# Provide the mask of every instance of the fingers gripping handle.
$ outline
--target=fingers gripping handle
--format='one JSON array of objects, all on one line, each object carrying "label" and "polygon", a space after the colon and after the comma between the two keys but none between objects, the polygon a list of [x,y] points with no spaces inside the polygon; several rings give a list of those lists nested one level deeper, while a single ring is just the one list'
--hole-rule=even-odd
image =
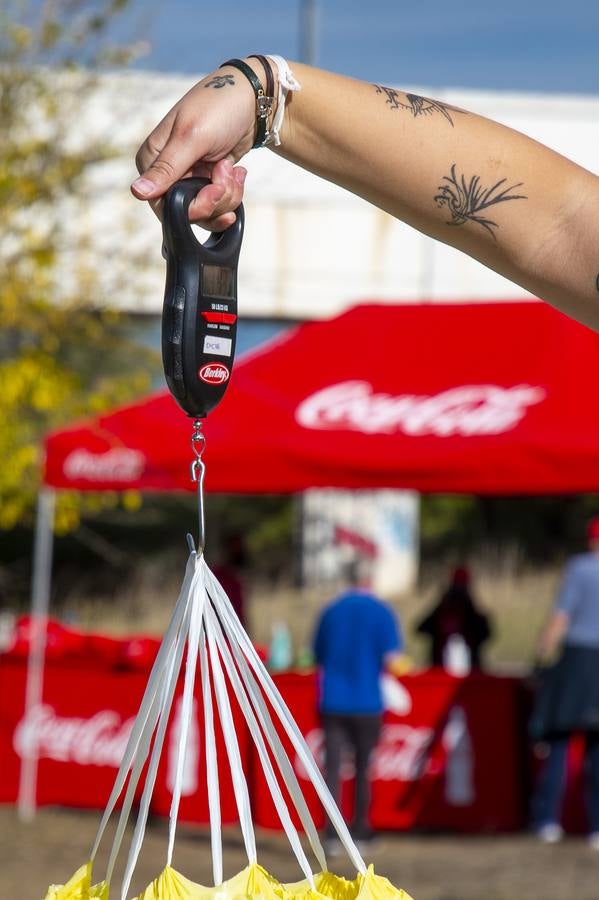
[{"label": "fingers gripping handle", "polygon": [[236,266],[243,234],[244,222],[243,204],[236,209],[236,221],[223,232],[212,233],[203,245],[199,243],[192,229],[189,219],[189,206],[202,189],[211,184],[209,179],[196,177],[179,180],[167,192],[164,203],[163,214],[163,233],[165,241],[174,242],[175,247],[198,246],[217,252],[225,261],[230,260]]}]

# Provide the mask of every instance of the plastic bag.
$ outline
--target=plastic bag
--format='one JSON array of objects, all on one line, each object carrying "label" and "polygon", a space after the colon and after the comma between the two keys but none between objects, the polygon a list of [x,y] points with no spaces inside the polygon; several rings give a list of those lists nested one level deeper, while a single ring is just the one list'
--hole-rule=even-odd
[{"label": "plastic bag", "polygon": [[412,900],[405,892],[397,889],[385,878],[376,875],[371,865],[365,875],[359,874],[353,882],[328,872],[315,875],[315,889],[305,880],[291,884],[282,884],[257,864],[245,869],[233,878],[214,888],[205,887],[192,882],[171,868],[166,869],[136,900],[200,900],[218,896],[219,900],[228,900],[228,898],[259,897],[263,900],[307,900],[311,898],[335,898],[339,900],[397,900]]},{"label": "plastic bag", "polygon": [[[114,870],[141,775],[147,765],[144,789],[119,893],[120,900],[128,900],[130,884],[144,837],[149,808],[178,677],[186,653],[185,672],[165,869],[140,896],[138,900],[178,900],[216,897],[220,900],[246,897],[275,898],[337,898],[341,900],[368,900],[411,899],[365,864],[299,730],[249,638],[242,627],[225,592],[200,555],[190,554],[181,591],[150,676],[90,857],[65,886],[51,886],[45,900],[108,900]],[[204,710],[205,746],[214,888],[202,887],[171,868],[198,662],[200,670]],[[248,787],[243,768],[230,705],[227,681],[237,699],[254,743],[282,825],[305,878],[301,882],[283,885],[258,864]],[[329,872],[325,854],[292,765],[270,715],[276,714],[358,874],[352,883]],[[223,872],[218,760],[215,753],[214,715],[220,719],[248,864],[247,869],[225,882]],[[92,866],[102,837],[125,783],[125,792],[104,880],[92,886]],[[276,768],[294,806],[318,865],[314,874],[279,783]]]},{"label": "plastic bag", "polygon": [[[136,900],[205,900],[216,897],[220,900],[259,897],[263,900],[307,900],[319,898],[334,898],[338,900],[412,900],[403,890],[397,890],[385,877],[375,875],[372,865],[368,869],[366,875],[359,873],[353,882],[329,872],[321,873],[314,877],[315,889],[305,880],[290,884],[282,884],[256,863],[217,887],[208,887],[196,884],[168,866]],[[93,898],[108,900],[108,890],[104,883],[90,888],[91,862],[80,868],[65,887],[53,886],[49,889],[46,900],[87,900]]]},{"label": "plastic bag", "polygon": [[99,900],[108,900],[109,894],[107,885],[103,882],[97,885],[91,886],[92,863],[90,861],[79,868],[69,881],[64,885],[51,885],[46,895],[46,900],[91,900],[91,898],[99,898]]}]

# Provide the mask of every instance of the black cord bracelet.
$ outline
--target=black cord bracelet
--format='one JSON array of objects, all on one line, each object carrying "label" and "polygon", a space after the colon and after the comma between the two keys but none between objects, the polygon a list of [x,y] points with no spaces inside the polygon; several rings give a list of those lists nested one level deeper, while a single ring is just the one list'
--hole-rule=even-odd
[{"label": "black cord bracelet", "polygon": [[248,58],[254,58],[259,61],[264,69],[266,77],[266,95],[269,97],[274,97],[274,74],[270,62],[266,56],[259,54],[251,54]]},{"label": "black cord bracelet", "polygon": [[[251,67],[242,60],[237,58],[228,60],[218,68],[229,67],[233,67],[239,70],[247,79],[253,88],[256,100],[256,119],[257,123],[256,134],[252,149],[262,147],[265,142],[268,117],[271,113],[273,101],[272,92],[270,96],[266,94],[259,79]],[[266,70],[267,74],[268,79],[268,70]]]}]

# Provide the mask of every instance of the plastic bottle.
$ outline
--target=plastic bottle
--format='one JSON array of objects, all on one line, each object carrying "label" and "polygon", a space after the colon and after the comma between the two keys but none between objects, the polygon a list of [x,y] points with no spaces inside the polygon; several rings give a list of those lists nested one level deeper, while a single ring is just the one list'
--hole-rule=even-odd
[{"label": "plastic bottle", "polygon": [[275,672],[285,670],[291,667],[293,657],[291,636],[287,624],[280,621],[273,623],[272,629],[272,636],[269,649],[268,666],[271,671]]},{"label": "plastic bottle", "polygon": [[461,706],[455,706],[450,709],[447,723],[443,733],[443,742],[446,752],[445,783],[445,800],[449,805],[460,807],[469,806],[474,802],[475,796],[473,770],[474,766],[472,745],[465,712]]},{"label": "plastic bottle", "polygon": [[462,635],[456,633],[450,635],[444,648],[443,655],[443,668],[450,674],[457,677],[463,677],[469,674],[471,670],[471,657],[470,650]]}]

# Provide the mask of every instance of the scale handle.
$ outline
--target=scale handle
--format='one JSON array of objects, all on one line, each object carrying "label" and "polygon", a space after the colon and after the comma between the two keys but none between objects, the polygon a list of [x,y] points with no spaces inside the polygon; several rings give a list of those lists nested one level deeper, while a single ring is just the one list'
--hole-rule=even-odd
[{"label": "scale handle", "polygon": [[222,264],[237,264],[244,226],[244,217],[243,204],[236,209],[236,221],[224,231],[212,233],[204,243],[200,244],[192,230],[188,212],[190,204],[201,189],[211,183],[208,178],[192,177],[177,181],[168,191],[164,199],[163,218],[163,234],[165,242],[171,244],[176,251],[177,247],[193,251],[198,246],[209,252],[217,251]]}]

